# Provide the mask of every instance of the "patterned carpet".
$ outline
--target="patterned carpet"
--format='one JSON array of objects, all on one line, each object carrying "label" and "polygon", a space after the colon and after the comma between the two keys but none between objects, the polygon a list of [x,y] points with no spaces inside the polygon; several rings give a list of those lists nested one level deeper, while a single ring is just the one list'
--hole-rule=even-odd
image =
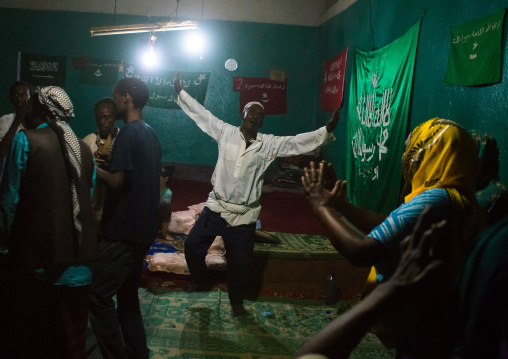
[{"label": "patterned carpet", "polygon": [[[176,275],[169,280],[164,281],[156,276],[159,272],[153,272],[144,279],[144,288],[138,289],[147,336],[148,345],[153,359],[170,359],[174,358],[197,359],[217,359],[221,358],[240,359],[285,359],[293,358],[298,349],[311,337],[333,320],[353,306],[357,301],[339,301],[335,306],[326,306],[322,300],[260,295],[254,300],[245,301],[247,315],[237,318],[232,316],[227,293],[220,285],[210,292],[189,293],[182,291],[185,281]],[[281,244],[255,243],[255,256],[278,260],[293,258],[299,260],[318,259],[329,259],[334,260],[342,258],[331,245],[327,238],[315,235],[298,235],[283,233],[274,233],[281,240]],[[394,352],[386,349],[374,334],[368,334],[350,357],[354,359],[388,359],[394,357]],[[182,248],[185,235],[176,235],[172,246],[162,242],[155,242],[150,253],[163,252],[173,252]],[[88,350],[87,359],[102,359],[90,327],[89,327]]]},{"label": "patterned carpet", "polygon": [[[219,290],[211,292],[189,293],[158,288],[140,289],[139,293],[143,317],[145,322],[148,344],[151,351],[150,357],[154,359],[186,358],[191,359],[216,359],[220,358],[243,359],[279,359],[292,358],[305,341],[338,316],[337,312],[343,313],[355,304],[350,301],[340,301],[336,306],[325,306],[322,301],[275,297],[260,297],[256,302],[246,301],[247,315],[237,318],[232,316],[227,294]],[[384,348],[374,335],[368,334],[350,357],[361,359],[383,359],[393,358],[393,353]],[[92,348],[87,358],[101,358],[97,348],[89,339],[89,344]]]}]

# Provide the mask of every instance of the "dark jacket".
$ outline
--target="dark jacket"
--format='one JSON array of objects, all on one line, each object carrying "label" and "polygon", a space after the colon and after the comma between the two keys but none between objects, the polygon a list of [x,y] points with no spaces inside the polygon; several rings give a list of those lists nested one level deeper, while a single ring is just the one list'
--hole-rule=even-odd
[{"label": "dark jacket", "polygon": [[92,185],[94,168],[93,157],[88,146],[80,140],[81,156],[81,180],[78,198],[80,209],[78,218],[82,225],[82,237],[80,242],[75,241],[74,232],[72,198],[70,180],[65,166],[64,159],[57,135],[50,127],[25,131],[29,145],[29,150],[26,171],[21,182],[19,194],[19,200],[10,234],[9,255],[12,263],[28,270],[60,264],[79,264],[95,259],[97,237],[92,225],[92,215],[90,203],[90,190]]}]

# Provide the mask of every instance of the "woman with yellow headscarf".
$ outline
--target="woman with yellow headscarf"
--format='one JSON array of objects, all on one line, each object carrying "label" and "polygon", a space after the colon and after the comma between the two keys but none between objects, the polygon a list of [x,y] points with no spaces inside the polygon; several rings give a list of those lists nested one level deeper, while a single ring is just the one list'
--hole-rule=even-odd
[{"label": "woman with yellow headscarf", "polygon": [[[471,245],[472,240],[481,228],[485,227],[480,208],[475,198],[475,187],[480,171],[480,164],[477,147],[469,134],[459,125],[452,121],[439,118],[433,118],[415,128],[406,143],[406,147],[402,161],[402,169],[405,180],[411,185],[411,191],[405,198],[405,203],[391,213],[389,217],[379,226],[373,229],[369,235],[390,247],[394,254],[395,266],[398,262],[399,254],[398,243],[405,237],[414,225],[418,216],[426,206],[432,206],[435,220],[447,219],[452,229],[453,239],[450,243],[456,270],[460,269],[461,264]],[[376,269],[378,276],[378,280],[383,280],[384,275],[391,274],[392,268],[385,269],[381,263]],[[399,237],[401,234],[405,235],[397,241],[393,241],[393,237]],[[400,226],[388,224],[393,221],[397,222]]]},{"label": "woman with yellow headscarf", "polygon": [[325,187],[326,168],[323,162],[318,170],[312,163],[302,180],[307,197],[318,218],[328,232],[330,240],[337,250],[354,264],[362,266],[375,265],[379,282],[391,275],[399,260],[399,244],[412,230],[420,213],[428,206],[432,207],[435,220],[447,219],[452,225],[461,223],[460,234],[464,234],[463,250],[467,251],[470,240],[483,226],[483,219],[474,195],[475,186],[480,170],[480,164],[477,148],[470,135],[459,125],[452,121],[434,117],[414,129],[407,141],[402,163],[404,177],[411,186],[411,191],[405,198],[405,202],[386,217],[361,209],[348,202],[346,198],[346,181],[338,181],[330,192]]},{"label": "woman with yellow headscarf", "polygon": [[[470,135],[455,122],[439,118],[434,118],[418,126],[407,141],[402,163],[404,176],[411,187],[411,192],[405,198],[405,202],[386,217],[362,209],[348,202],[346,198],[347,181],[337,181],[330,192],[325,187],[326,168],[322,162],[318,170],[312,162],[302,179],[306,195],[314,212],[325,228],[331,242],[338,251],[355,265],[364,266],[375,266],[378,281],[384,281],[392,275],[400,260],[400,244],[405,237],[410,234],[419,216],[427,206],[431,206],[434,223],[447,218],[451,231],[446,246],[448,250],[447,264],[451,278],[455,277],[463,264],[472,240],[478,231],[484,227],[480,209],[475,199],[474,190],[480,168],[477,149]],[[431,340],[446,340],[445,336],[440,334],[434,324],[443,320],[436,320],[444,312],[427,304],[443,305],[444,301],[437,301],[433,298],[425,304],[412,305],[400,310],[401,317],[395,319],[402,335],[398,342],[404,344],[403,352],[424,353],[429,348],[439,348],[441,345],[429,345]],[[449,287],[448,282],[436,292]],[[437,357],[433,352],[427,357]]]}]

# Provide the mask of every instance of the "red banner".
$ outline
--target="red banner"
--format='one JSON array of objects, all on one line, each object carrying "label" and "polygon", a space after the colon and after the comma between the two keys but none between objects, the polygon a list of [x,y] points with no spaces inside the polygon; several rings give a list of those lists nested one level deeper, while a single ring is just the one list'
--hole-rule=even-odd
[{"label": "red banner", "polygon": [[277,81],[266,78],[233,77],[233,91],[240,92],[240,110],[242,110],[247,103],[253,101],[257,101],[263,104],[266,115],[275,114],[286,114],[287,112],[286,98],[287,88],[287,82]]},{"label": "red banner", "polygon": [[325,61],[323,65],[323,79],[321,89],[321,99],[320,106],[322,111],[334,111],[334,110],[342,107],[345,71],[346,67],[348,48],[347,48],[333,59]]}]

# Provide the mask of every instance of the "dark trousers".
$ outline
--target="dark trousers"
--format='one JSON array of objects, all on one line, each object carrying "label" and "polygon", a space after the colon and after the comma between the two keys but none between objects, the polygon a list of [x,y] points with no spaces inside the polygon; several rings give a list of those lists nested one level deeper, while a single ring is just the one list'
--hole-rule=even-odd
[{"label": "dark trousers", "polygon": [[255,224],[228,227],[226,221],[218,214],[205,207],[190,232],[185,243],[185,255],[187,263],[193,279],[198,282],[202,281],[206,276],[208,272],[205,261],[207,253],[216,236],[220,236],[223,238],[226,250],[229,290],[229,299],[231,304],[243,304],[247,291],[247,285],[252,261],[255,230]]},{"label": "dark trousers", "polygon": [[1,318],[3,330],[0,357],[24,359],[28,358],[55,359],[85,359],[85,344],[88,321],[88,299],[90,286],[71,287],[56,285],[38,280],[30,275],[12,271],[10,278],[1,284],[2,302],[4,314]]},{"label": "dark trousers", "polygon": [[[140,309],[138,293],[138,280],[141,274],[144,259],[151,244],[126,243],[103,240],[100,244],[102,258],[98,267],[94,271],[94,276],[91,289],[90,300],[90,321],[102,353],[105,359],[114,358],[144,359],[149,357],[149,351],[146,341],[146,335]],[[117,302],[116,311],[113,298],[116,294]]]}]

